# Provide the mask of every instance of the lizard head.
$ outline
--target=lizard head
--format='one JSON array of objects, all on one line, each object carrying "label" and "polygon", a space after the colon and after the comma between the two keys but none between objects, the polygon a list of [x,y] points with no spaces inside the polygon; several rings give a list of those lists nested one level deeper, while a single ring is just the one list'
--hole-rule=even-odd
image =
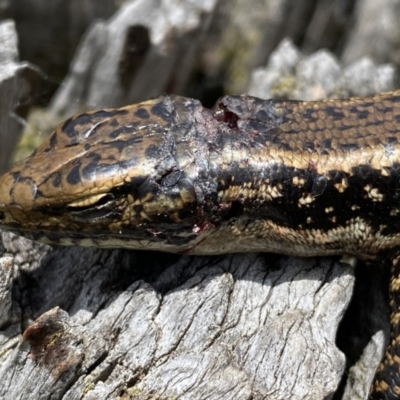
[{"label": "lizard head", "polygon": [[50,137],[29,157],[14,167],[0,178],[0,228],[43,241],[65,244],[86,244],[100,247],[118,245],[125,241],[124,247],[141,247],[140,243],[157,242],[168,240],[179,242],[185,241],[187,235],[192,236],[198,218],[201,189],[194,184],[202,168],[206,168],[207,156],[207,143],[199,138],[194,124],[203,123],[212,114],[196,101],[174,96],[161,96],[153,100],[121,108],[86,113],[72,117],[56,128]]}]

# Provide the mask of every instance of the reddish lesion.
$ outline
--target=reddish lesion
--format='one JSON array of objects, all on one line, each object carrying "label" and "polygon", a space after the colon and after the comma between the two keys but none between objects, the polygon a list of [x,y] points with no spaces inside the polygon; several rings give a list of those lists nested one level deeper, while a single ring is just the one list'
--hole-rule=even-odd
[{"label": "reddish lesion", "polygon": [[196,235],[200,235],[201,234],[208,229],[214,229],[215,227],[216,226],[212,223],[208,221],[203,221],[199,223],[193,225],[192,232],[196,234]]},{"label": "reddish lesion", "polygon": [[214,113],[214,116],[217,121],[227,123],[230,129],[236,129],[238,128],[238,124],[237,123],[239,119],[239,116],[228,109],[226,105],[221,102],[220,101]]}]

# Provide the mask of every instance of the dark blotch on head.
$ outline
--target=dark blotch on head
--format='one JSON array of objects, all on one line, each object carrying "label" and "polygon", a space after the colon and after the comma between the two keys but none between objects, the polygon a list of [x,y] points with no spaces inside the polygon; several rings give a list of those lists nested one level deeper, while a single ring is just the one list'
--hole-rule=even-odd
[{"label": "dark blotch on head", "polygon": [[75,129],[82,125],[93,125],[103,119],[111,118],[117,115],[126,115],[129,111],[122,109],[117,109],[113,110],[100,110],[96,112],[92,113],[86,113],[76,116],[75,119],[70,118],[65,121],[61,128],[62,132],[66,134],[69,137],[74,138],[79,132]]},{"label": "dark blotch on head", "polygon": [[112,119],[110,123],[110,126],[115,127],[119,126],[119,123],[117,119]]},{"label": "dark blotch on head", "polygon": [[115,175],[121,167],[121,164],[119,163],[114,163],[110,164],[98,164],[96,168],[96,176],[110,176],[110,177]]},{"label": "dark blotch on head", "polygon": [[85,143],[84,148],[87,152],[91,147],[92,146],[88,143]]},{"label": "dark blotch on head", "polygon": [[88,164],[82,168],[82,175],[84,178],[89,180],[92,179],[95,172],[98,164],[101,159],[100,155],[96,153],[92,153],[88,155],[87,156],[87,157],[92,159],[89,164]]},{"label": "dark blotch on head", "polygon": [[87,113],[79,115],[71,122],[75,125],[85,125],[91,122],[92,122],[93,116],[90,114],[85,114]]},{"label": "dark blotch on head", "polygon": [[104,119],[113,117],[117,115],[125,115],[129,113],[129,111],[125,109],[114,109],[112,110],[101,110],[94,112],[95,113],[89,115],[90,117],[95,118],[104,118]]},{"label": "dark blotch on head", "polygon": [[151,160],[152,159],[157,158],[157,157],[159,153],[159,147],[153,144],[148,146],[145,152],[145,156],[146,158]]},{"label": "dark blotch on head", "polygon": [[66,133],[68,137],[73,137],[76,133],[74,128],[75,128],[73,123],[71,123],[72,121],[72,117],[69,117],[64,123],[61,128],[62,132]]},{"label": "dark blotch on head", "polygon": [[50,141],[49,141],[51,149],[54,149],[56,146],[58,142],[57,134],[55,133],[53,133],[50,138]]},{"label": "dark blotch on head", "polygon": [[91,124],[93,121],[93,116],[90,114],[85,113],[78,116],[73,120],[72,119],[68,125],[64,124],[63,129],[63,133],[64,131],[67,135],[67,136],[72,138],[76,136],[78,132],[75,130],[76,126],[83,125]]},{"label": "dark blotch on head", "polygon": [[107,144],[109,145],[107,146],[114,148],[118,151],[121,152],[126,145],[126,142],[122,140],[117,140]]},{"label": "dark blotch on head", "polygon": [[161,102],[156,104],[151,108],[151,113],[159,117],[165,121],[167,121],[165,122],[171,121],[172,117],[171,113],[168,111],[164,103]]},{"label": "dark blotch on head", "polygon": [[112,142],[107,143],[107,146],[110,148],[115,148],[117,151],[122,152],[124,148],[134,145],[137,143],[141,143],[143,141],[143,137],[141,136],[137,136],[139,137],[132,137],[131,139],[127,140],[116,140]]},{"label": "dark blotch on head", "polygon": [[68,174],[66,178],[67,182],[72,185],[75,185],[81,182],[80,171],[80,163],[76,165],[75,165]]},{"label": "dark blotch on head", "polygon": [[117,138],[121,133],[125,133],[126,131],[126,127],[124,126],[122,127],[121,127],[112,131],[112,132],[108,134],[109,137],[113,139]]},{"label": "dark blotch on head", "polygon": [[123,126],[119,128],[114,130],[110,133],[107,135],[111,138],[117,138],[120,134],[129,133],[136,133],[137,129],[137,123],[132,123],[128,126]]},{"label": "dark blotch on head", "polygon": [[139,118],[143,119],[147,119],[151,116],[145,108],[138,108],[133,114]]},{"label": "dark blotch on head", "polygon": [[52,183],[54,187],[59,187],[61,184],[61,174],[60,172],[56,172],[53,179]]}]

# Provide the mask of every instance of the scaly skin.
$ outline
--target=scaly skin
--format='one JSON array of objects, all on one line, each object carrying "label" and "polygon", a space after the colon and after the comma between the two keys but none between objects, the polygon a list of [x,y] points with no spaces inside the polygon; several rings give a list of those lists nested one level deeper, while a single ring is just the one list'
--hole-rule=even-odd
[{"label": "scaly skin", "polygon": [[263,251],[302,256],[331,255],[348,255],[367,260],[392,259],[392,340],[374,383],[371,399],[400,399],[400,375],[398,359],[394,354],[400,354],[399,313],[400,270],[397,254],[400,244],[400,95],[400,91],[365,98],[316,102],[262,100],[246,96],[224,97],[213,110],[206,110],[195,100],[172,96],[162,96],[153,100],[115,110],[104,110],[75,116],[59,126],[47,141],[31,156],[0,178],[0,227],[34,239],[58,244],[157,250],[193,254],[217,254],[233,252]]}]

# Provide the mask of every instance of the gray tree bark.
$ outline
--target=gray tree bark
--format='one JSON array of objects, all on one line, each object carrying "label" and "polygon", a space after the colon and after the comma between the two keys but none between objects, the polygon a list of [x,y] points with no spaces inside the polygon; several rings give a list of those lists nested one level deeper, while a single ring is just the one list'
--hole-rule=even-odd
[{"label": "gray tree bark", "polygon": [[4,244],[8,252],[1,260],[2,329],[0,333],[1,352],[0,365],[1,398],[26,399],[115,399],[124,394],[139,399],[171,398],[188,399],[241,399],[258,398],[281,399],[322,399],[335,391],[344,368],[344,355],[335,347],[335,335],[338,324],[351,295],[353,276],[351,267],[326,259],[297,259],[261,254],[230,255],[219,257],[192,257],[130,251],[71,248],[51,248],[3,233]]}]

